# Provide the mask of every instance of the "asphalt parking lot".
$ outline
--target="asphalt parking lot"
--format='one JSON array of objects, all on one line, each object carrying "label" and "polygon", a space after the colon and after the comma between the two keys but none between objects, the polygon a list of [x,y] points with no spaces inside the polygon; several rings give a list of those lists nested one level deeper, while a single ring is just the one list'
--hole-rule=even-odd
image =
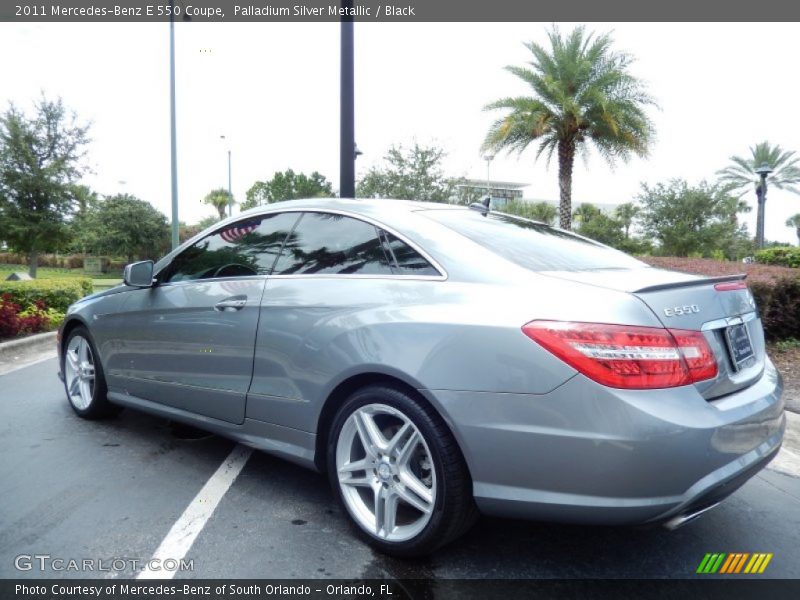
[{"label": "asphalt parking lot", "polygon": [[[186,557],[193,560],[193,570],[176,573],[176,578],[607,578],[692,577],[706,552],[769,552],[775,555],[762,577],[800,578],[800,478],[770,468],[760,473],[721,506],[673,533],[661,528],[610,528],[569,526],[482,518],[470,534],[425,561],[400,561],[378,555],[354,538],[323,477],[257,451],[251,456],[198,535]],[[233,443],[218,437],[190,440],[180,439],[166,421],[128,411],[109,421],[87,422],[76,417],[67,404],[54,357],[0,376],[0,577],[134,577],[134,568],[97,572],[41,570],[34,564],[30,571],[17,571],[14,560],[21,555],[45,555],[66,559],[150,558],[201,488],[235,447]]]}]

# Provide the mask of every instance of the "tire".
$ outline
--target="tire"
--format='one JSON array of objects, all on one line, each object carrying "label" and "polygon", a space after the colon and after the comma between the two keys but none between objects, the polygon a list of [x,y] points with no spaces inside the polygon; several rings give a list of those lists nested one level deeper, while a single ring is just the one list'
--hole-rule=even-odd
[{"label": "tire", "polygon": [[392,386],[370,385],[355,392],[343,403],[331,425],[327,451],[328,473],[335,492],[358,535],[373,547],[386,554],[399,557],[415,557],[427,555],[466,532],[474,523],[478,515],[472,494],[472,484],[466,464],[455,440],[441,417],[427,404]]},{"label": "tire", "polygon": [[109,417],[117,414],[121,411],[121,407],[111,404],[107,399],[107,387],[102,366],[98,358],[96,348],[86,328],[79,325],[70,332],[64,344],[61,360],[61,370],[64,375],[64,385],[68,401],[76,414],[82,418],[91,420]]}]

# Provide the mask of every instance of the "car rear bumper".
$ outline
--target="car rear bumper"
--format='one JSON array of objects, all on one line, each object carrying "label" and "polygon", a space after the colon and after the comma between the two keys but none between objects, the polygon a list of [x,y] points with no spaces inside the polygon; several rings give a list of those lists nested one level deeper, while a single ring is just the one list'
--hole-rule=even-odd
[{"label": "car rear bumper", "polygon": [[507,394],[436,390],[424,392],[441,408],[462,448],[473,479],[476,502],[485,514],[557,521],[604,524],[632,524],[663,521],[710,506],[730,494],[770,461],[780,448],[785,427],[781,377],[768,359],[762,377],[748,388],[709,403],[691,386],[662,390],[634,391],[610,389],[578,375],[545,395]]}]

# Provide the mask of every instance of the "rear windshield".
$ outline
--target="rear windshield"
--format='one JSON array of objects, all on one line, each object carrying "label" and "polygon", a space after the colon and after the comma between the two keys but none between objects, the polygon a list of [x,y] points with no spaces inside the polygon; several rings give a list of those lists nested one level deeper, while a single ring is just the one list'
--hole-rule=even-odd
[{"label": "rear windshield", "polygon": [[600,269],[625,269],[646,267],[647,265],[621,252],[579,237],[568,232],[539,223],[500,213],[483,213],[478,210],[432,209],[418,212],[449,228],[505,258],[525,268],[535,271],[570,271]]}]

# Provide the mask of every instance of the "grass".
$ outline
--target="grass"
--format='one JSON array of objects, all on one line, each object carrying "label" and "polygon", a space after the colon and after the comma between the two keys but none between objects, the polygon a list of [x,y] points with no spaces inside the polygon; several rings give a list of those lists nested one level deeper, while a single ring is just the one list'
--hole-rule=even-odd
[{"label": "grass", "polygon": [[780,353],[784,353],[789,352],[793,350],[800,350],[800,340],[793,338],[787,338],[789,339],[782,340],[775,342],[772,346],[776,352]]},{"label": "grass", "polygon": [[[88,277],[94,280],[103,280],[107,279],[114,280],[120,280],[122,276],[121,272],[113,272],[98,274],[87,274],[81,269],[51,268],[53,267],[39,267],[37,270],[37,279],[66,278],[73,278]],[[27,266],[23,265],[16,265],[2,264],[0,267],[0,279],[4,279],[14,272],[28,272]]]}]

